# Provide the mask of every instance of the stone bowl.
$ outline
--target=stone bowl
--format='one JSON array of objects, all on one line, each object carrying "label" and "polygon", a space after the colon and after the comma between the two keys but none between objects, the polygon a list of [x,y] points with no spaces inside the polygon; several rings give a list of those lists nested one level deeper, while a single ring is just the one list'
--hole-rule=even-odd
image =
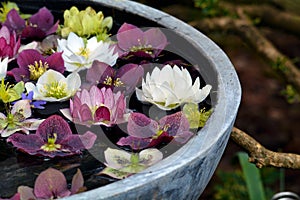
[{"label": "stone bowl", "polygon": [[177,151],[155,165],[142,172],[125,179],[88,191],[65,198],[63,199],[74,199],[78,200],[91,199],[141,199],[145,200],[150,199],[198,199],[201,194],[207,185],[217,166],[223,153],[229,138],[238,110],[241,98],[241,87],[236,73],[232,64],[224,52],[212,41],[200,32],[189,25],[165,13],[147,6],[132,1],[124,0],[27,0],[16,0],[20,7],[27,10],[36,10],[44,5],[53,12],[61,13],[65,9],[69,9],[73,4],[80,9],[84,9],[88,6],[92,6],[97,11],[102,10],[105,16],[112,16],[120,26],[124,21],[138,26],[161,27],[167,30],[166,33],[173,32],[168,37],[169,41],[175,43],[176,48],[170,49],[179,55],[181,55],[191,63],[199,66],[199,70],[204,81],[208,84],[212,85],[212,91],[210,96],[213,112],[211,116],[204,127],[182,147]]}]

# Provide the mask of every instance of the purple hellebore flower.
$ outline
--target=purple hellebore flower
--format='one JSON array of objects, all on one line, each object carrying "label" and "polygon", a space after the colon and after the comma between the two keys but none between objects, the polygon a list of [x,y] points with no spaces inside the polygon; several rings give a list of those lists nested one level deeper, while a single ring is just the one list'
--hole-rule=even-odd
[{"label": "purple hellebore flower", "polygon": [[86,79],[92,85],[98,85],[99,88],[106,87],[106,88],[110,88],[115,92],[120,91],[124,91],[126,95],[132,92],[135,88],[138,82],[142,79],[144,72],[144,70],[142,66],[135,64],[127,64],[118,69],[117,70],[106,64],[98,61],[94,61],[92,67],[87,70]]},{"label": "purple hellebore flower", "polygon": [[20,47],[20,37],[17,41],[17,38],[15,32],[12,32],[12,34],[6,26],[2,26],[0,30],[0,57],[2,58],[7,57],[12,58],[17,54],[18,50]]},{"label": "purple hellebore flower", "polygon": [[141,149],[152,147],[161,143],[162,142],[168,142],[173,139],[177,142],[182,144],[186,142],[193,134],[193,133],[189,131],[189,123],[183,112],[179,112],[165,116],[158,121],[153,120],[141,113],[132,113],[129,117],[128,122],[127,129],[129,136],[120,139],[117,144],[122,146],[127,145],[131,146],[131,148],[136,150]]},{"label": "purple hellebore flower", "polygon": [[65,72],[64,62],[62,58],[62,52],[53,53],[52,55],[45,57],[40,53],[36,50],[32,49],[26,49],[28,50],[23,50],[19,55],[17,59],[17,62],[19,66],[19,68],[15,68],[10,71],[8,75],[13,75],[15,79],[17,82],[22,81],[27,82],[31,80],[34,81],[38,80],[39,77],[44,74],[47,70],[52,69],[61,73]]},{"label": "purple hellebore flower", "polygon": [[111,126],[114,124],[125,122],[128,114],[126,112],[126,102],[123,93],[119,92],[115,93],[109,88],[108,89],[104,87],[100,89],[94,85],[89,91],[85,89],[76,93],[76,95],[70,101],[70,109],[62,109],[60,110],[63,114],[67,118],[75,123],[87,125],[87,126],[94,125],[100,125]]},{"label": "purple hellebore flower", "polygon": [[116,46],[116,49],[121,57],[126,56],[132,54],[139,57],[153,58],[157,57],[166,46],[168,44],[167,39],[163,32],[158,28],[151,28],[145,31],[145,32],[139,28],[135,26],[130,24],[124,23],[119,29],[116,37],[117,37],[118,42]]},{"label": "purple hellebore flower", "polygon": [[31,155],[40,155],[50,157],[52,158],[56,156],[68,156],[76,154],[80,154],[82,150],[86,149],[90,149],[93,145],[96,139],[96,135],[89,131],[82,135],[77,134],[73,134],[68,123],[59,115],[52,115],[42,122],[38,128],[35,134],[24,135],[24,134],[17,133],[9,137],[7,141],[12,143],[16,147],[21,150]]},{"label": "purple hellebore flower", "polygon": [[50,11],[45,7],[41,8],[39,11],[31,16],[27,21],[21,18],[18,12],[14,9],[11,10],[7,15],[6,21],[4,23],[11,31],[13,30],[19,35],[21,35],[21,38],[24,39],[32,38],[41,39],[57,31],[59,21],[57,21],[54,25],[54,18]]},{"label": "purple hellebore flower", "polygon": [[21,199],[30,199],[34,200],[51,199],[56,199],[69,196],[75,194],[84,190],[84,180],[81,171],[78,169],[76,174],[73,176],[71,189],[69,191],[66,179],[63,173],[58,170],[52,168],[48,168],[48,169],[41,172],[38,176],[36,180],[33,188],[26,186],[18,186],[18,193]]}]

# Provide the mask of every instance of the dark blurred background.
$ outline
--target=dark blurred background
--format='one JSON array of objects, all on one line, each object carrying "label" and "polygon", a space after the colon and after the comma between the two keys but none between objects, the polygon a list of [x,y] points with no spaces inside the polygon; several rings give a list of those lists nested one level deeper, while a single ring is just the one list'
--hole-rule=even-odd
[{"label": "dark blurred background", "polygon": [[[242,101],[235,125],[253,137],[269,150],[294,153],[300,154],[300,139],[299,135],[300,125],[300,118],[299,87],[292,82],[289,77],[284,74],[286,60],[299,69],[300,65],[300,0],[238,0],[232,1],[218,0],[135,0],[142,3],[166,12],[194,26],[209,37],[224,50],[232,62],[239,76],[243,92]],[[212,179],[200,199],[248,199],[247,190],[243,176],[236,154],[243,149],[230,140],[219,165]],[[281,191],[291,191],[300,194],[300,170],[269,168],[264,168],[260,171],[267,198]],[[284,56],[275,58],[267,52],[272,52],[273,48]],[[255,30],[247,30],[248,26],[240,25],[245,19]],[[267,46],[260,42],[260,37],[271,43]],[[244,11],[245,16],[241,15],[240,10]]]}]

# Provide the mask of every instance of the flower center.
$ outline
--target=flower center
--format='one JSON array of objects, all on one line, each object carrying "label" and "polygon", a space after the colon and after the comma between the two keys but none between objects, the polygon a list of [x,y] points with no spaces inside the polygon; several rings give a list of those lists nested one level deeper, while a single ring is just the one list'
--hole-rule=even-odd
[{"label": "flower center", "polygon": [[164,132],[168,132],[167,131],[170,126],[171,125],[167,124],[163,127],[162,128],[161,130],[160,128],[154,136],[152,136],[152,139],[158,139]]},{"label": "flower center", "polygon": [[59,99],[67,96],[66,88],[66,84],[65,83],[61,83],[61,82],[56,81],[48,84],[47,84],[44,86],[45,92],[44,91],[45,95],[43,96],[48,97],[53,97]]},{"label": "flower center", "polygon": [[151,55],[152,53],[153,55],[153,49],[151,44],[145,45],[147,44],[142,44],[140,39],[138,39],[138,43],[140,43],[136,46],[132,46],[130,49],[131,52],[135,52],[142,51],[146,53]]},{"label": "flower center", "polygon": [[56,151],[61,148],[61,145],[59,144],[55,144],[55,143],[57,139],[57,134],[55,133],[51,134],[48,135],[47,143],[42,146],[41,149],[47,152],[48,152]]},{"label": "flower center", "polygon": [[46,72],[49,67],[48,63],[47,62],[43,63],[40,59],[39,61],[35,61],[34,64],[32,64],[28,65],[29,70],[30,74],[30,80],[37,80],[40,76]]},{"label": "flower center", "polygon": [[76,53],[77,55],[82,56],[87,59],[90,53],[90,50],[86,48],[81,47],[79,50],[80,51]]},{"label": "flower center", "polygon": [[103,82],[103,84],[110,86],[114,85],[115,87],[119,87],[123,85],[124,83],[119,79],[121,78],[118,78],[114,80],[111,78],[113,77],[107,76]]}]

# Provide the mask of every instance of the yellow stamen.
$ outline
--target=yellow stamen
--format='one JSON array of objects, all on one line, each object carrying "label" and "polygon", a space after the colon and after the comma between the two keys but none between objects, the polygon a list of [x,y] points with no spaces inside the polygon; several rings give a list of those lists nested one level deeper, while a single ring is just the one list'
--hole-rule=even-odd
[{"label": "yellow stamen", "polygon": [[52,134],[54,135],[48,135],[48,139],[47,143],[42,146],[41,149],[47,152],[50,152],[59,150],[61,147],[61,145],[59,144],[55,144],[55,143],[57,139],[57,134],[55,133]]},{"label": "yellow stamen", "polygon": [[58,99],[62,98],[67,96],[66,87],[67,89],[66,83],[63,83],[55,81],[56,82],[54,82],[44,85],[44,96],[47,97],[54,97]]},{"label": "yellow stamen", "polygon": [[30,74],[30,80],[37,80],[40,76],[46,72],[49,67],[48,63],[47,62],[43,63],[40,59],[39,61],[35,61],[34,64],[32,64],[28,65],[29,70]]}]

